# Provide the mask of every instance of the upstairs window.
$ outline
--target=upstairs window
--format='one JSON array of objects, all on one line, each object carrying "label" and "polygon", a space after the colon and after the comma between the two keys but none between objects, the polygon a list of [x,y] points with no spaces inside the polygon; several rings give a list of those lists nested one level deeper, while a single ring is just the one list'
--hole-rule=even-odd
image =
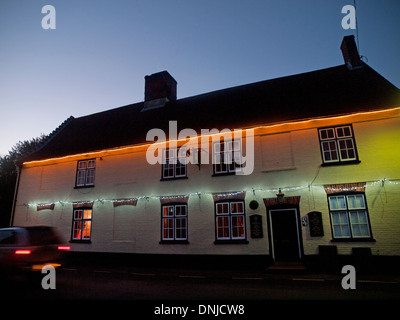
[{"label": "upstairs window", "polygon": [[182,178],[187,177],[187,167],[186,162],[187,164],[186,153],[186,147],[177,148],[165,149],[163,151],[162,177],[162,179],[167,179]]},{"label": "upstairs window", "polygon": [[358,162],[358,159],[355,141],[353,132],[351,124],[346,126],[328,127],[319,129],[319,136],[322,158],[324,164],[346,163],[353,162]]},{"label": "upstairs window", "polygon": [[242,157],[241,148],[241,140],[235,139],[231,141],[225,141],[215,142],[213,145],[213,157],[214,171],[214,175],[230,174],[234,174],[242,169],[241,166],[241,155]]},{"label": "upstairs window", "polygon": [[94,186],[96,161],[95,159],[91,159],[89,160],[84,160],[78,161],[76,180],[76,187],[79,187]]}]

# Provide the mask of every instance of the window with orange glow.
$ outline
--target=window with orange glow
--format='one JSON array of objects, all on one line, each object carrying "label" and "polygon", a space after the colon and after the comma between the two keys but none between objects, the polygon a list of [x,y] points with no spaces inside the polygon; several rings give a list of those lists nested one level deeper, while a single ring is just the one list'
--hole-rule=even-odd
[{"label": "window with orange glow", "polygon": [[72,240],[85,240],[87,241],[91,239],[91,231],[92,213],[92,209],[75,209],[73,213],[73,219],[72,236]]},{"label": "window with orange glow", "polygon": [[162,207],[162,241],[188,240],[187,219],[187,204],[169,204]]},{"label": "window with orange glow", "polygon": [[216,203],[216,240],[242,240],[246,239],[245,224],[245,218],[244,201],[228,201]]}]

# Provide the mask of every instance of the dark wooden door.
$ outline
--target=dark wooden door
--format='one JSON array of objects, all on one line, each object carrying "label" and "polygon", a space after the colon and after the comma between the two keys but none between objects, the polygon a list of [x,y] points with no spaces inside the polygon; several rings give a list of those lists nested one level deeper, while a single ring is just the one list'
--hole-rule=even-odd
[{"label": "dark wooden door", "polygon": [[299,234],[299,223],[297,214],[297,210],[293,208],[294,209],[282,209],[270,210],[270,224],[274,261],[299,261],[301,258],[301,250]]}]

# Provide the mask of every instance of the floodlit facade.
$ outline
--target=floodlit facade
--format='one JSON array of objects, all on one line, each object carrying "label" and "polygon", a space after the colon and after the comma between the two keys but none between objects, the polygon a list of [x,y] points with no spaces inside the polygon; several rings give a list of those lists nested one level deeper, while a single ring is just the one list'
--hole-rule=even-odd
[{"label": "floodlit facade", "polygon": [[[71,251],[124,253],[158,255],[219,256],[262,257],[274,262],[305,261],[333,248],[340,255],[352,255],[359,247],[375,256],[400,256],[400,222],[397,202],[400,194],[400,150],[398,143],[400,136],[400,91],[360,60],[352,37],[345,37],[341,47],[346,65],[335,67],[213,92],[183,99],[177,99],[176,80],[166,71],[146,77],[145,101],[81,118],[70,118],[55,131],[44,146],[19,164],[19,175],[11,225],[54,225],[71,244]],[[158,135],[147,135],[153,128],[165,133],[166,144]]]}]

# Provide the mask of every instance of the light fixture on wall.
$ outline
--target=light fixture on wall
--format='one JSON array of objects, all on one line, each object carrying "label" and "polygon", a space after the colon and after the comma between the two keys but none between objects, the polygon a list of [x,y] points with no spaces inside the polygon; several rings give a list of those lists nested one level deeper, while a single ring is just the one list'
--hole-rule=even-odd
[{"label": "light fixture on wall", "polygon": [[277,194],[276,195],[278,199],[279,204],[282,204],[283,202],[284,195],[281,190],[281,188],[279,188],[279,190]]}]

